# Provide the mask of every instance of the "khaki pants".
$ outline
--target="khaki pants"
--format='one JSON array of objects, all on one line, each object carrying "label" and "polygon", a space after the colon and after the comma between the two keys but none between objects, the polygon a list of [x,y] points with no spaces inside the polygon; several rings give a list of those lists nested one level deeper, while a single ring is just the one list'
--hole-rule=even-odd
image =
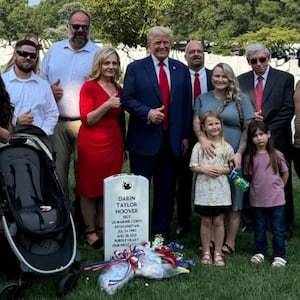
[{"label": "khaki pants", "polygon": [[56,170],[58,177],[66,196],[66,200],[69,204],[69,183],[68,179],[69,173],[70,163],[73,153],[74,163],[74,169],[76,172],[77,152],[77,139],[79,128],[81,124],[81,120],[59,120],[55,128],[54,133],[50,138],[50,142],[53,150],[53,154],[55,158]]}]

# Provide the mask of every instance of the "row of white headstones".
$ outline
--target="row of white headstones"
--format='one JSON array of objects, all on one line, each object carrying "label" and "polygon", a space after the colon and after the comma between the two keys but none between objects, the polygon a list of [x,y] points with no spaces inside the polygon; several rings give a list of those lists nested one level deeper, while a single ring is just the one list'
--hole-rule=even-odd
[{"label": "row of white headstones", "polygon": [[[233,69],[236,75],[238,75],[251,69],[247,62],[245,56],[224,56],[205,53],[205,64],[207,68],[212,69],[217,63],[222,62],[228,63]],[[124,73],[128,64],[134,60],[142,58],[147,55],[146,48],[142,47],[132,48],[126,47],[123,45],[119,45],[117,48],[121,60],[122,68],[123,73]],[[295,83],[300,77],[300,69],[297,64],[297,59],[291,59],[285,63],[283,60],[271,59],[271,65],[276,68],[289,72],[294,75],[295,79]],[[5,65],[8,61],[12,55],[15,42],[12,43],[12,45],[8,45],[8,42],[0,38],[0,56],[1,58],[0,65]],[[183,62],[186,63],[184,56],[184,51],[172,50],[170,56]],[[48,49],[53,43],[49,40],[42,40],[41,43],[43,48],[40,54],[41,60]],[[98,43],[99,46],[102,46],[102,43]]]}]

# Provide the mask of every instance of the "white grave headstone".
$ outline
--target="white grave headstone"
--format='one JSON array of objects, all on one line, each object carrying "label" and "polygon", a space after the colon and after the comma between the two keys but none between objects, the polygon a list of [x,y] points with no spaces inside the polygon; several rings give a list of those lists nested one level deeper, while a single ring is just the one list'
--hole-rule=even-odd
[{"label": "white grave headstone", "polygon": [[104,259],[106,260],[110,259],[116,249],[117,250],[122,251],[130,245],[140,244],[149,240],[149,183],[146,177],[130,174],[118,174],[104,179]]}]

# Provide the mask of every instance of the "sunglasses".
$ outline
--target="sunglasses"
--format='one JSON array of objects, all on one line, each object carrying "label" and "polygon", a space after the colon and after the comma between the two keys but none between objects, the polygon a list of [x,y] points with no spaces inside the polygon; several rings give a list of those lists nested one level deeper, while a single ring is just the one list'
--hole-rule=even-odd
[{"label": "sunglasses", "polygon": [[17,50],[16,53],[20,56],[26,58],[29,56],[31,60],[32,59],[36,59],[37,57],[37,53],[33,53],[21,50]]},{"label": "sunglasses", "polygon": [[250,60],[250,63],[254,65],[257,64],[258,60],[260,63],[265,63],[267,59],[266,57],[259,57],[261,58],[256,59],[258,58],[254,58]]},{"label": "sunglasses", "polygon": [[88,31],[90,26],[91,25],[86,25],[74,24],[70,24],[75,31],[76,29],[76,31],[80,29],[81,27],[83,31]]}]

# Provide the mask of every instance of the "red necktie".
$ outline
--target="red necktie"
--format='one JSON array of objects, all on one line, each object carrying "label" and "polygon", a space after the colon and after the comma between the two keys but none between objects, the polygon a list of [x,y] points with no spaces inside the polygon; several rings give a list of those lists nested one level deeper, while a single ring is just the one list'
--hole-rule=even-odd
[{"label": "red necktie", "polygon": [[195,101],[197,97],[201,94],[201,87],[199,77],[199,73],[196,72],[195,74],[194,85],[194,101]]},{"label": "red necktie", "polygon": [[159,83],[162,97],[162,101],[164,106],[164,116],[165,114],[164,120],[164,124],[163,124],[165,131],[168,127],[168,117],[169,103],[170,93],[169,84],[168,80],[167,75],[164,69],[164,64],[165,63],[161,62],[158,64],[160,65],[159,76]]},{"label": "red necktie", "polygon": [[256,102],[256,109],[258,112],[261,111],[262,102],[263,90],[263,77],[261,76],[258,77],[258,82],[255,88]]}]

